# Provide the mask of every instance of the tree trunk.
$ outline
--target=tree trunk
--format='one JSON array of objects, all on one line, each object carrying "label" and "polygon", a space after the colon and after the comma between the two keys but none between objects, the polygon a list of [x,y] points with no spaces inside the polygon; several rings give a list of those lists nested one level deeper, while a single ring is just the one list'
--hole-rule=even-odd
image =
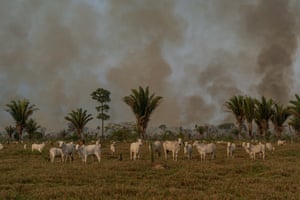
[{"label": "tree trunk", "polygon": [[241,138],[242,127],[243,121],[242,122],[241,118],[238,118],[237,122],[238,128],[238,140],[242,139]]},{"label": "tree trunk", "polygon": [[139,120],[137,120],[137,128],[138,134],[141,139],[144,139],[145,133],[145,129],[146,129],[143,122]]},{"label": "tree trunk", "polygon": [[102,118],[102,122],[101,133],[102,139],[104,139],[104,120]]},{"label": "tree trunk", "polygon": [[269,123],[264,120],[262,123],[263,135],[263,139],[266,140],[266,134],[269,128],[268,124]]},{"label": "tree trunk", "polygon": [[278,128],[276,131],[276,133],[277,139],[281,138],[281,132]]},{"label": "tree trunk", "polygon": [[101,123],[102,121],[101,134],[103,140],[104,138],[104,122],[103,115],[104,117],[103,113],[104,113],[103,107],[103,103],[101,103],[101,117],[102,115]]},{"label": "tree trunk", "polygon": [[261,124],[258,124],[259,137],[260,136],[262,139],[263,135],[263,129]]},{"label": "tree trunk", "polygon": [[279,138],[281,138],[283,129],[283,127],[280,127],[280,126],[276,128],[277,136]]},{"label": "tree trunk", "polygon": [[240,138],[241,136],[242,125],[243,124],[239,123],[238,128],[239,129],[238,132],[238,140],[242,139]]},{"label": "tree trunk", "polygon": [[142,126],[140,130],[140,135],[143,140],[145,137],[145,127]]},{"label": "tree trunk", "polygon": [[77,134],[80,139],[82,139],[82,134],[81,136],[82,129],[77,129]]},{"label": "tree trunk", "polygon": [[248,126],[248,135],[252,140],[253,138],[253,132],[252,134],[253,130],[253,127],[252,122],[247,122]]},{"label": "tree trunk", "polygon": [[238,132],[238,140],[242,139],[241,138],[241,134],[242,128],[243,120],[241,116],[237,117]]},{"label": "tree trunk", "polygon": [[18,140],[21,141],[23,129],[22,125],[18,124],[17,123],[16,128],[18,135]]}]

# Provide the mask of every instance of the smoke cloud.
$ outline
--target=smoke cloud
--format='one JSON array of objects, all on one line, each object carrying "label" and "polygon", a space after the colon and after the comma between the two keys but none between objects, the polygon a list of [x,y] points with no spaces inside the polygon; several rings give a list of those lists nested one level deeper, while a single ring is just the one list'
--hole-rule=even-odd
[{"label": "smoke cloud", "polygon": [[[49,131],[63,129],[67,124],[64,118],[71,110],[81,107],[94,115],[96,102],[90,98],[90,93],[100,87],[111,90],[111,122],[134,121],[134,116],[126,104],[122,102],[122,97],[130,93],[130,89],[149,86],[151,91],[163,98],[163,102],[152,116],[150,125],[191,126],[202,123],[220,123],[234,120],[224,111],[223,104],[233,95],[245,94],[257,97],[262,95],[286,104],[295,93],[299,93],[297,75],[300,74],[299,65],[298,37],[300,29],[299,5],[298,1],[269,0],[245,2],[247,1],[168,1],[154,2],[150,0],[128,1],[121,0],[101,1],[24,1],[13,0],[0,2],[0,65],[1,103],[0,123],[1,129],[14,122],[4,110],[8,102],[22,98],[28,99],[40,109],[32,116]],[[100,122],[96,118],[88,125],[94,129]]]},{"label": "smoke cloud", "polygon": [[259,93],[271,98],[275,99],[282,103],[286,103],[289,99],[286,97],[290,97],[290,89],[293,83],[293,77],[294,71],[293,66],[294,58],[297,48],[296,18],[291,12],[288,1],[274,0],[276,1],[261,1],[255,6],[248,8],[248,12],[246,12],[246,28],[247,36],[259,44],[256,71],[257,73],[262,75],[262,78],[257,86],[257,89]]}]

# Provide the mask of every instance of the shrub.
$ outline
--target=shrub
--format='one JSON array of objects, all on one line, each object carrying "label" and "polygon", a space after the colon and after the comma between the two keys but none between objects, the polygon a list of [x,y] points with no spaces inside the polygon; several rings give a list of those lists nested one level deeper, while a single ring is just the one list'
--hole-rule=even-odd
[{"label": "shrub", "polygon": [[118,129],[120,130],[113,131],[109,137],[110,137],[110,139],[118,141],[133,140],[135,140],[137,137],[137,133],[130,130],[124,129]]}]

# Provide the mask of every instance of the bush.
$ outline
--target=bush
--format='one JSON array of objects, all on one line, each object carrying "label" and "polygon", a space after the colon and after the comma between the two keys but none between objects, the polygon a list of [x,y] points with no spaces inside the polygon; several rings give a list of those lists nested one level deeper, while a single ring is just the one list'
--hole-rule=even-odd
[{"label": "bush", "polygon": [[[238,138],[239,132],[240,131],[236,128],[235,128],[230,131],[230,135],[235,138]],[[241,136],[242,136],[242,135],[241,134]]]},{"label": "bush", "polygon": [[71,141],[78,141],[82,139],[76,134],[72,134],[74,135],[69,135],[64,138],[64,140]]},{"label": "bush", "polygon": [[29,134],[28,132],[28,135],[24,137],[24,139],[27,138],[31,140],[39,140],[43,138],[43,133],[39,132],[34,132]]},{"label": "bush", "polygon": [[131,130],[124,129],[120,129],[118,130],[117,130],[111,133],[110,138],[110,139],[118,141],[133,140],[135,140],[137,137],[137,133],[131,131]]},{"label": "bush", "polygon": [[173,132],[169,131],[165,131],[162,135],[162,137],[161,135],[162,140],[172,140],[176,139],[176,136]]}]

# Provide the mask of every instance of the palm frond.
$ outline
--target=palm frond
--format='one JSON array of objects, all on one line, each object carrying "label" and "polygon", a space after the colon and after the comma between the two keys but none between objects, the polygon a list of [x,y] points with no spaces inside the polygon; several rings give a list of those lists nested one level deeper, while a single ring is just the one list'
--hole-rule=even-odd
[{"label": "palm frond", "polygon": [[137,125],[140,130],[145,130],[147,127],[150,117],[154,110],[158,107],[162,100],[162,97],[158,96],[157,97],[154,93],[150,94],[149,87],[147,87],[144,89],[140,85],[138,89],[131,89],[131,94],[127,96],[123,97],[123,101],[130,107],[137,120]]},{"label": "palm frond", "polygon": [[93,119],[92,114],[87,114],[87,110],[82,110],[82,108],[77,108],[76,110],[72,110],[65,118],[65,120],[69,121],[80,134],[80,130],[83,130],[87,123]]}]

